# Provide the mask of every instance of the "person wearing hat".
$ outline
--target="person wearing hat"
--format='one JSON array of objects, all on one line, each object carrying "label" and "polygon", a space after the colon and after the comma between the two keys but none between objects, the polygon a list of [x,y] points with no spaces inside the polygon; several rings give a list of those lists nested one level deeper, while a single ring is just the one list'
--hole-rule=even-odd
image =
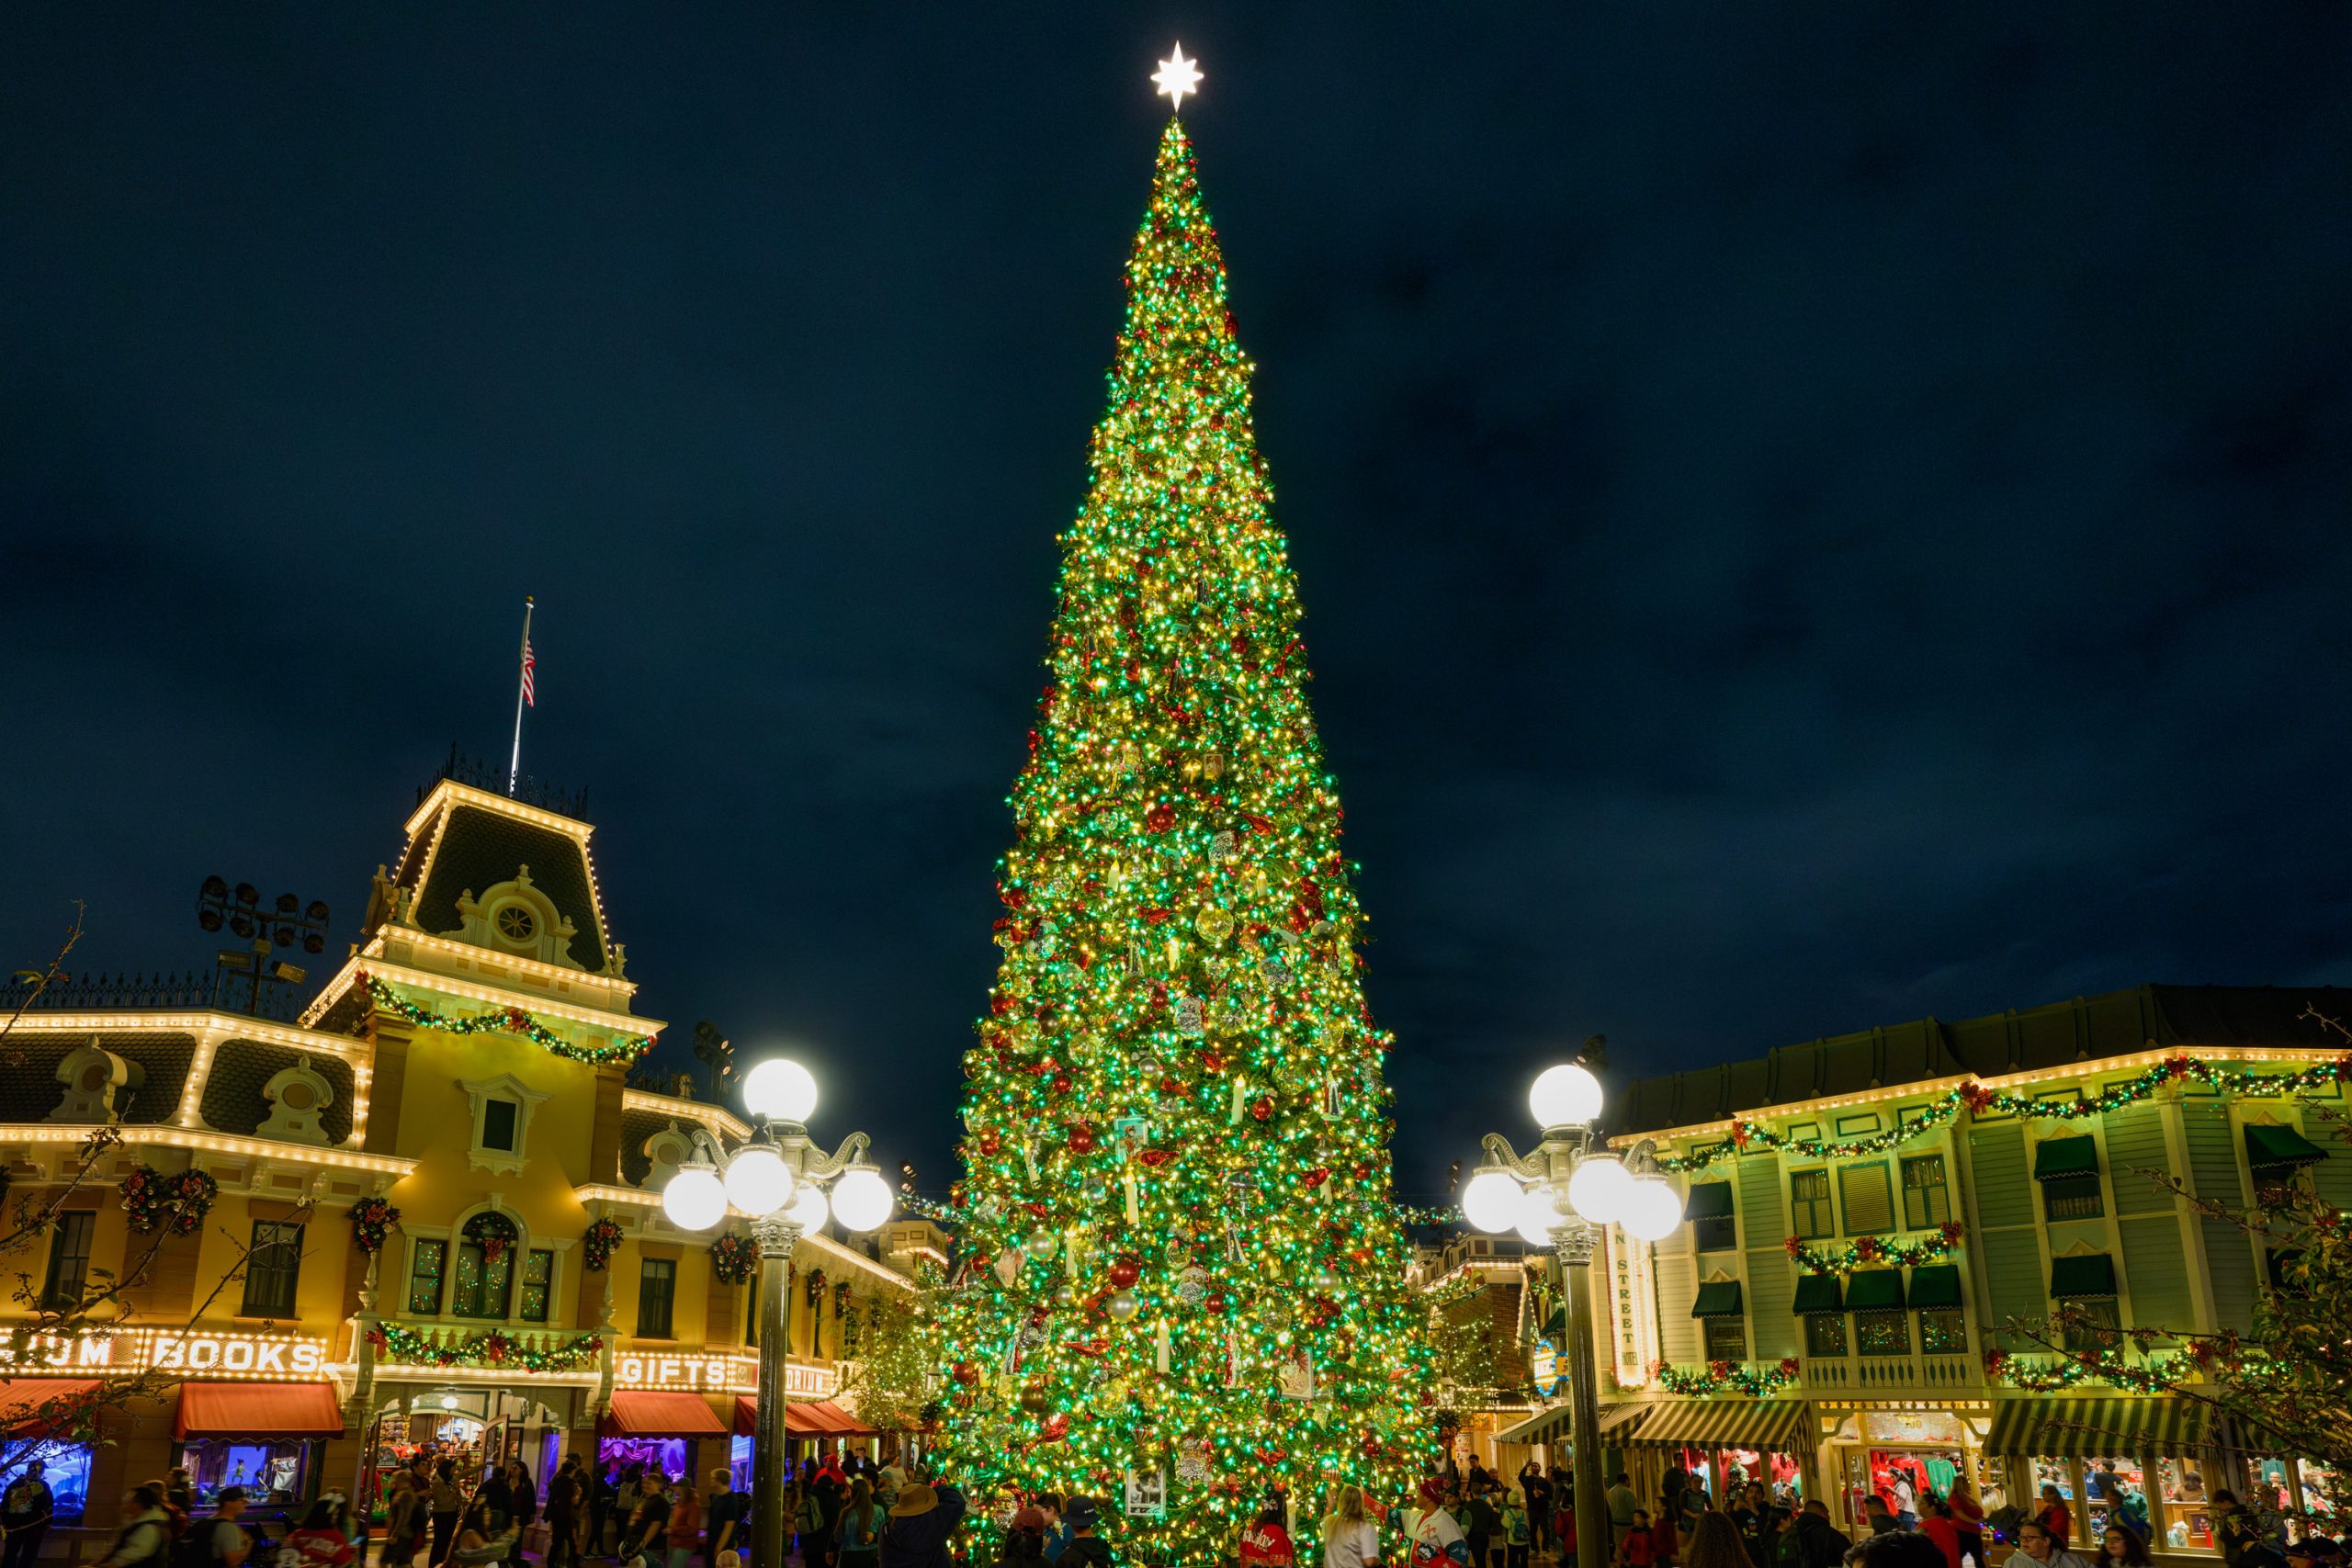
[{"label": "person wearing hat", "polygon": [[944,1480],[911,1481],[899,1489],[878,1542],[878,1568],[949,1568],[948,1541],[967,1511],[967,1498]]},{"label": "person wearing hat", "polygon": [[1467,1568],[1471,1561],[1469,1545],[1453,1516],[1444,1506],[1448,1490],[1442,1476],[1431,1475],[1421,1481],[1418,1506],[1410,1511],[1404,1529],[1409,1542],[1408,1562],[1415,1568]]},{"label": "person wearing hat", "polygon": [[1057,1561],[1064,1564],[1074,1564],[1078,1568],[1112,1568],[1114,1558],[1107,1544],[1095,1534],[1099,1515],[1096,1502],[1090,1497],[1075,1496],[1067,1501],[1062,1511],[1063,1519],[1070,1532],[1070,1539]]}]

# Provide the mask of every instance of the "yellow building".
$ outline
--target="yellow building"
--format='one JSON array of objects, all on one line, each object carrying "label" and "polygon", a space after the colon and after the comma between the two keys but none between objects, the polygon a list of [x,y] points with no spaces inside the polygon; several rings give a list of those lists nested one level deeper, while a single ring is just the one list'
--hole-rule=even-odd
[{"label": "yellow building", "polygon": [[[0,1076],[0,1143],[14,1205],[66,1192],[58,1225],[6,1260],[40,1300],[63,1302],[147,1260],[141,1278],[95,1314],[107,1327],[69,1341],[24,1336],[34,1305],[16,1302],[0,1421],[14,1420],[62,1390],[130,1379],[100,1417],[105,1443],[50,1456],[63,1526],[92,1498],[89,1529],[58,1530],[44,1555],[95,1557],[128,1485],[186,1463],[202,1499],[223,1484],[246,1484],[270,1516],[330,1488],[370,1498],[380,1469],[424,1442],[523,1460],[540,1481],[563,1452],[649,1460],[674,1472],[743,1461],[756,1370],[748,1314],[756,1282],[729,1274],[739,1221],[707,1235],[669,1226],[657,1195],[698,1128],[729,1147],[750,1130],[721,1107],[628,1087],[626,1074],[663,1025],[631,1010],[636,986],[605,918],[585,821],[445,779],[415,808],[398,863],[379,870],[358,942],[297,1023],[278,1023],[152,993],[102,1007],[91,987],[57,987],[17,1021]],[[944,1251],[935,1228],[910,1218],[867,1239],[807,1235],[793,1259],[790,1397],[795,1435],[880,1449],[888,1441],[834,1402],[854,1325],[878,1299],[905,1299],[916,1262]],[[153,1202],[193,1173],[212,1190],[199,1225],[179,1235]],[[121,1141],[86,1156],[91,1128],[112,1121]],[[134,1230],[141,1198],[166,1221],[157,1232]],[[398,1223],[370,1227],[388,1203]]]}]

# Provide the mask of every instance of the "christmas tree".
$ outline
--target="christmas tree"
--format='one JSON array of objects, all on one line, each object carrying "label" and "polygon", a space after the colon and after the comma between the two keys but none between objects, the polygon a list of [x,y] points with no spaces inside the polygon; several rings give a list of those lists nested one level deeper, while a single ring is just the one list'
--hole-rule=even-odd
[{"label": "christmas tree", "polygon": [[1172,119],[1160,143],[1151,199],[1126,267],[1127,302],[1082,511],[1067,533],[1046,685],[1014,793],[1015,845],[999,864],[1001,969],[966,1068],[959,1276],[942,1302],[945,1472],[985,1495],[1014,1487],[1093,1495],[1131,1561],[1196,1563],[1229,1556],[1238,1528],[1281,1488],[1309,1540],[1335,1481],[1364,1484],[1384,1509],[1434,1457],[1427,1419],[1430,1371],[1392,1200],[1383,1050],[1361,991],[1363,922],[1339,843],[1342,811],[1309,713],[1295,586],[1251,427],[1250,364],[1238,344],[1219,247],[1182,127]]}]

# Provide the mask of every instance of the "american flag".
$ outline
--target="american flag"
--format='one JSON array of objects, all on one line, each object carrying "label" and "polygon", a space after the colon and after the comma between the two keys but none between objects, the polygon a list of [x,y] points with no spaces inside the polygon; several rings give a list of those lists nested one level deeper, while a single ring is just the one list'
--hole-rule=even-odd
[{"label": "american flag", "polygon": [[522,694],[526,705],[535,706],[535,655],[527,637],[522,657],[521,682]]}]

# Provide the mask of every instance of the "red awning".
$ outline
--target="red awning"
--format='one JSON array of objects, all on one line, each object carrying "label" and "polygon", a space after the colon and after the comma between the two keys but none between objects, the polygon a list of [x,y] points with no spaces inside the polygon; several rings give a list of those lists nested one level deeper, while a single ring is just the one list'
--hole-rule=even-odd
[{"label": "red awning", "polygon": [[177,1440],[196,1437],[253,1437],[296,1438],[341,1436],[345,1428],[334,1385],[322,1382],[189,1382],[182,1383],[173,1434]]},{"label": "red awning", "polygon": [[726,1435],[727,1427],[700,1394],[685,1392],[616,1391],[599,1427],[600,1436],[609,1438],[692,1438]]},{"label": "red awning", "polygon": [[43,1418],[45,1408],[51,1416],[63,1416],[71,1405],[89,1398],[100,1389],[100,1382],[95,1379],[31,1378],[0,1381],[0,1432],[17,1438],[35,1438],[51,1436],[54,1422]]},{"label": "red awning", "polygon": [[[877,1429],[864,1425],[831,1401],[792,1401],[786,1405],[787,1435],[802,1437],[879,1437]],[[754,1396],[737,1396],[733,1428],[738,1435],[751,1436],[755,1434],[756,1403]]]}]

